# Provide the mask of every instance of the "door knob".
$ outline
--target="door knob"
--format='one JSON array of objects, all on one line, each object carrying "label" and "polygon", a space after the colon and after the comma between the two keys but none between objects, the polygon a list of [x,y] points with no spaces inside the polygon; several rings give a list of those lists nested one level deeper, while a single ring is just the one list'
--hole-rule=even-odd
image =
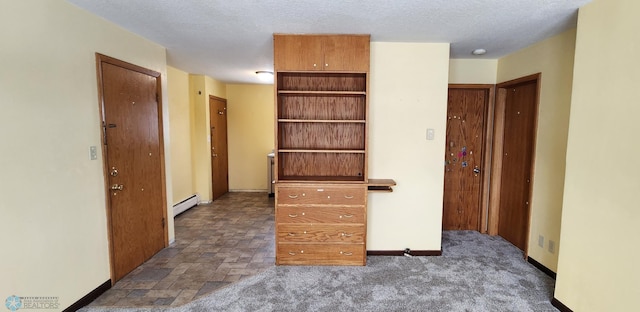
[{"label": "door knob", "polygon": [[215,152],[214,154],[213,152],[212,157],[217,157],[218,156]]},{"label": "door knob", "polygon": [[116,177],[118,174],[118,170],[114,167],[112,167],[112,169],[110,173],[111,176]]},{"label": "door knob", "polygon": [[111,190],[121,190],[119,191],[123,190],[123,186],[124,185],[114,184],[111,186]]},{"label": "door knob", "polygon": [[473,170],[473,171],[475,174],[479,174],[480,173],[480,169],[477,167],[476,166]]}]

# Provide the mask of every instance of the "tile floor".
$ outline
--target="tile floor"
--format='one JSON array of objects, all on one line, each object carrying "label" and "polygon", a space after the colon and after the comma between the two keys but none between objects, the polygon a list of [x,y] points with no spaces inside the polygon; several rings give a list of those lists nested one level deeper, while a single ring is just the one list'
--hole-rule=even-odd
[{"label": "tile floor", "polygon": [[274,266],[275,260],[274,223],[274,200],[265,193],[228,193],[211,204],[196,206],[175,218],[175,242],[163,250],[119,281],[110,289],[94,301],[91,306],[123,307],[170,306],[182,305],[245,277],[256,274],[269,267]]}]

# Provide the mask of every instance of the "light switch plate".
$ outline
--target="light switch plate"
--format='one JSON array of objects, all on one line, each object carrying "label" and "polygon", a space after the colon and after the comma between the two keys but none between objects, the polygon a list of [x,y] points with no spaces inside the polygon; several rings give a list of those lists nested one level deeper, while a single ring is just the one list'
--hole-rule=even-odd
[{"label": "light switch plate", "polygon": [[97,152],[97,147],[95,146],[90,146],[90,160],[97,160],[98,157]]},{"label": "light switch plate", "polygon": [[426,138],[428,140],[434,140],[435,133],[434,129],[430,128],[427,129]]}]

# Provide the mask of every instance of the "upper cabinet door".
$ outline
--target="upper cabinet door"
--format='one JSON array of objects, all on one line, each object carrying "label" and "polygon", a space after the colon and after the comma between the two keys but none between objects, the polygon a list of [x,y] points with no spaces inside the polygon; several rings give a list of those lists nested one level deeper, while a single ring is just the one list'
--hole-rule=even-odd
[{"label": "upper cabinet door", "polygon": [[283,71],[288,70],[303,71],[322,70],[321,66],[323,61],[322,50],[322,43],[321,36],[309,35],[274,35],[274,69],[277,71]]},{"label": "upper cabinet door", "polygon": [[370,61],[369,57],[370,53],[370,35],[328,35],[323,37],[323,70],[330,71],[349,71],[368,72]]},{"label": "upper cabinet door", "polygon": [[274,67],[276,71],[344,71],[365,72],[369,72],[369,47],[370,35],[274,35]]}]

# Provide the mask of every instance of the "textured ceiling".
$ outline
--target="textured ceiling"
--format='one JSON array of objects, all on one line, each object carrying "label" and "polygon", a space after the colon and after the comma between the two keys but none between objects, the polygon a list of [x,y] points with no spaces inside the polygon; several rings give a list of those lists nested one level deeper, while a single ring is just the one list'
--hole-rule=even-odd
[{"label": "textured ceiling", "polygon": [[484,48],[489,52],[481,58],[495,59],[576,26],[577,8],[592,0],[365,0],[107,0],[67,0],[72,3],[157,43],[167,48],[167,63],[189,73],[204,74],[227,83],[260,83],[255,74],[256,70],[273,70],[272,33],[340,33],[371,34],[371,41],[388,42],[451,42],[451,58],[474,58],[470,52],[476,48]]}]

